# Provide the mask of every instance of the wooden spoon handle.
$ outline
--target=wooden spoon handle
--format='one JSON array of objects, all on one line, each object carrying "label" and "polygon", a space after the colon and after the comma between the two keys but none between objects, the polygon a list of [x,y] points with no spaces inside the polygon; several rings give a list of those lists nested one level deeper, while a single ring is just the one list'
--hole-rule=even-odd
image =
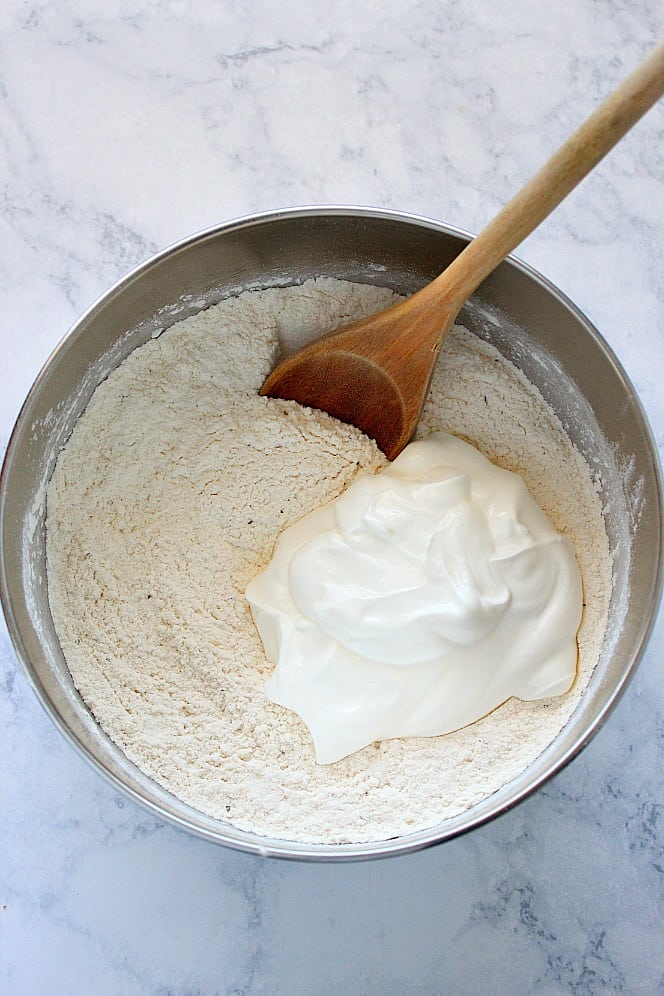
[{"label": "wooden spoon handle", "polygon": [[662,42],[594,112],[450,265],[444,272],[422,291],[457,304],[459,308],[491,271],[534,230],[658,99],[664,94],[664,42]]}]

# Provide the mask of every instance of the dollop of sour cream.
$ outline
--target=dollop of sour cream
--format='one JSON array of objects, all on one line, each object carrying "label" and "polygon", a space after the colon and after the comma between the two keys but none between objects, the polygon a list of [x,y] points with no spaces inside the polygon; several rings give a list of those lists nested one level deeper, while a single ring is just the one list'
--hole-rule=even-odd
[{"label": "dollop of sour cream", "polygon": [[343,495],[283,531],[267,569],[250,583],[246,594],[268,658],[277,666],[265,685],[269,699],[298,713],[311,731],[318,763],[331,763],[377,740],[446,734],[476,721],[513,696],[528,700],[563,694],[575,680],[577,657],[576,634],[582,615],[582,582],[570,540],[557,532],[517,475],[497,467],[472,446],[449,434],[438,433],[410,445],[381,473],[357,478]]}]

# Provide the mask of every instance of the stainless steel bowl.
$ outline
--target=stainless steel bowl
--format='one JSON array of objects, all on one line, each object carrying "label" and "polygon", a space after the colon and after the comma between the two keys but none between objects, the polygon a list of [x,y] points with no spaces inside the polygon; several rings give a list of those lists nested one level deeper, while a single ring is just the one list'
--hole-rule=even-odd
[{"label": "stainless steel bowl", "polygon": [[45,490],[59,452],[97,385],[135,348],[163,328],[241,289],[291,284],[319,274],[383,285],[408,294],[440,272],[463,247],[470,236],[435,222],[403,214],[354,208],[309,208],[270,213],[228,223],[182,241],[138,267],[104,295],[73,327],[42,369],[22,409],[9,444],[0,482],[1,595],[11,637],[31,684],[47,712],[72,744],[116,787],[164,819],[201,836],[245,851],[303,859],[358,859],[406,852],[451,838],[480,825],[516,804],[566,764],[592,737],[615,704],[638,663],[655,618],[662,582],[662,486],[657,454],[641,405],[621,366],[593,326],[565,296],[532,269],[513,259],[501,265],[474,296],[462,313],[463,323],[511,358],[540,389],[601,481],[607,529],[614,554],[614,587],[609,628],[601,660],[577,710],[555,741],[523,774],[473,808],[426,831],[383,842],[353,845],[307,845],[259,837],[200,814],[141,773],[101,731],[74,687],[55,633],[48,603],[45,564]]}]

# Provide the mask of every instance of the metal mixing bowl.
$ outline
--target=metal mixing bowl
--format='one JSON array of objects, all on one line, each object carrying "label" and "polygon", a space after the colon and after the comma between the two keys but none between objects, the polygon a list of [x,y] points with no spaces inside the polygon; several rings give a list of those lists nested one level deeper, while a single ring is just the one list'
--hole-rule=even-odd
[{"label": "metal mixing bowl", "polygon": [[45,490],[59,452],[97,385],[135,348],[169,325],[241,289],[291,284],[319,274],[383,285],[408,294],[437,274],[461,251],[469,236],[436,222],[397,213],[349,208],[312,208],[270,213],[225,224],[185,240],[147,261],[114,286],[77,322],[44,366],[24,404],[10,441],[0,481],[1,595],[11,637],[33,688],[52,719],[73,744],[112,784],[164,819],[208,839],[248,851],[304,859],[353,859],[401,853],[442,841],[479,825],[515,805],[568,762],[592,737],[615,704],[637,664],[654,621],[662,580],[662,488],[657,453],[641,405],[620,364],[592,325],[567,298],[532,269],[513,259],[501,265],[473,297],[461,315],[464,325],[493,343],[522,369],[550,403],[601,482],[608,534],[614,555],[614,585],[609,626],[602,657],[578,708],[556,740],[523,774],[473,808],[430,829],[388,841],[354,845],[306,845],[254,836],[197,812],[141,773],[101,731],[74,687],[55,632],[48,604],[45,563]]}]

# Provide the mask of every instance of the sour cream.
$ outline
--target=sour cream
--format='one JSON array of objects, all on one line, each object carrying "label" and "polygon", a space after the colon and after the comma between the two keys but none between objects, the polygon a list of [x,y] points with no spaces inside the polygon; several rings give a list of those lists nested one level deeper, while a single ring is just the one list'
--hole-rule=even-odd
[{"label": "sour cream", "polygon": [[577,656],[576,634],[582,615],[582,583],[570,540],[558,533],[517,476],[494,465],[474,447],[444,432],[410,445],[380,474],[360,477],[341,496],[283,531],[267,569],[250,583],[246,594],[268,658],[277,666],[265,685],[269,699],[298,713],[311,731],[318,763],[331,763],[377,740],[446,734],[476,721],[513,696],[530,700],[563,694],[575,680]]}]

